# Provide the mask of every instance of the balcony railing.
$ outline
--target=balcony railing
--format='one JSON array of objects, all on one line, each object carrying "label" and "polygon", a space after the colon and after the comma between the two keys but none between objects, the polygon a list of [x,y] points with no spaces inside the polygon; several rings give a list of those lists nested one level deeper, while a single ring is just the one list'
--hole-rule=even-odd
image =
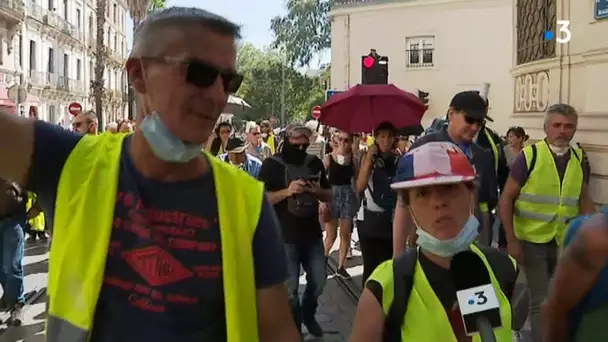
[{"label": "balcony railing", "polygon": [[68,91],[69,89],[69,81],[67,77],[63,76],[57,76],[57,79],[55,84],[54,85],[57,89],[62,90]]},{"label": "balcony railing", "polygon": [[70,92],[79,93],[85,93],[85,90],[84,81],[70,78],[69,81],[69,87],[68,87]]},{"label": "balcony railing", "polygon": [[19,14],[22,16],[24,15],[24,4],[22,0],[0,0],[0,9],[4,10],[8,10],[14,13]]},{"label": "balcony railing", "polygon": [[424,49],[412,49],[406,50],[406,67],[410,68],[425,67],[431,67],[435,64],[433,63],[434,57],[434,48],[426,48]]},{"label": "balcony railing", "polygon": [[390,3],[401,2],[412,1],[410,0],[334,0],[332,5],[332,9],[343,7],[357,6],[362,5],[370,5],[375,4]]},{"label": "balcony railing", "polygon": [[46,76],[44,72],[37,71],[33,70],[29,70],[29,77],[30,83],[34,86],[40,87],[44,87],[46,84]]},{"label": "balcony railing", "polygon": [[14,71],[4,69],[0,69],[0,84],[4,85],[4,86],[12,84],[16,82],[17,80],[18,73]]},{"label": "balcony railing", "polygon": [[47,11],[33,1],[30,1],[28,5],[28,15],[37,20],[42,22],[44,21],[44,17]]}]

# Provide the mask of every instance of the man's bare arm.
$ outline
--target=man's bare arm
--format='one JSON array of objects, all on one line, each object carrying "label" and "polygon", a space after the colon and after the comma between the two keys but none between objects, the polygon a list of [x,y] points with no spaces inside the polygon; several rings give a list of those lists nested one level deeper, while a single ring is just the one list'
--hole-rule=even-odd
[{"label": "man's bare arm", "polygon": [[608,261],[608,231],[604,214],[598,214],[584,221],[573,242],[566,250],[557,267],[547,300],[543,306],[544,341],[559,342],[566,341],[568,329],[567,315],[584,297],[593,286],[599,273]]},{"label": "man's bare arm", "polygon": [[501,197],[499,201],[499,208],[498,213],[504,229],[506,235],[507,241],[512,241],[516,239],[514,232],[513,225],[514,204],[516,199],[518,198],[521,190],[520,186],[514,178],[508,177],[502,192]]},{"label": "man's bare arm", "polygon": [[295,324],[288,301],[287,291],[284,284],[279,284],[269,288],[259,289],[257,293],[258,325],[260,341],[269,342],[300,342],[300,335]]},{"label": "man's bare arm", "polygon": [[580,194],[579,204],[580,212],[582,215],[586,215],[591,214],[595,212],[595,206],[592,199],[589,193],[589,189],[588,184],[584,184],[581,190],[581,196]]},{"label": "man's bare arm", "polygon": [[273,205],[282,201],[285,199],[290,196],[289,188],[286,188],[281,190],[267,193],[268,198],[271,204],[273,204]]},{"label": "man's bare arm", "polygon": [[0,177],[14,181],[22,185],[26,183],[34,147],[34,129],[33,120],[25,119],[17,116],[4,113],[0,113]]}]

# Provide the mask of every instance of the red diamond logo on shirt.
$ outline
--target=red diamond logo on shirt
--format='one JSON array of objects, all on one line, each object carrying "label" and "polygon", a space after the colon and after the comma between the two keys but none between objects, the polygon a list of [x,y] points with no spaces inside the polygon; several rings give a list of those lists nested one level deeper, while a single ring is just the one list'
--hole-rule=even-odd
[{"label": "red diamond logo on shirt", "polygon": [[123,257],[129,265],[145,279],[149,285],[156,286],[160,286],[180,281],[192,277],[193,273],[186,268],[170,254],[157,246],[143,248],[130,251],[123,254]]}]

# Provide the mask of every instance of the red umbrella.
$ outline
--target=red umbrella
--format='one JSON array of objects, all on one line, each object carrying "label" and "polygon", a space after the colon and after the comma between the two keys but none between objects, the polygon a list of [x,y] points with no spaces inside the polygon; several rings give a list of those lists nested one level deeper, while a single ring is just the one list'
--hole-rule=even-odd
[{"label": "red umbrella", "polygon": [[382,122],[391,122],[398,128],[411,126],[420,125],[421,119],[427,108],[425,104],[413,94],[403,91],[392,84],[388,85],[360,85],[351,88],[345,92],[334,95],[322,106],[320,121],[325,125],[343,130],[351,133],[358,132],[370,132]]}]

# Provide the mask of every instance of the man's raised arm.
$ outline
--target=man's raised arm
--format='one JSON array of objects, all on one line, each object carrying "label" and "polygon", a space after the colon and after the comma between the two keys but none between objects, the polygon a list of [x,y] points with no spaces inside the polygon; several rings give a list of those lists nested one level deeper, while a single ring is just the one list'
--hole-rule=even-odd
[{"label": "man's raised arm", "polygon": [[25,185],[33,151],[34,145],[34,121],[6,113],[0,111],[0,177],[12,180],[22,185]]}]

